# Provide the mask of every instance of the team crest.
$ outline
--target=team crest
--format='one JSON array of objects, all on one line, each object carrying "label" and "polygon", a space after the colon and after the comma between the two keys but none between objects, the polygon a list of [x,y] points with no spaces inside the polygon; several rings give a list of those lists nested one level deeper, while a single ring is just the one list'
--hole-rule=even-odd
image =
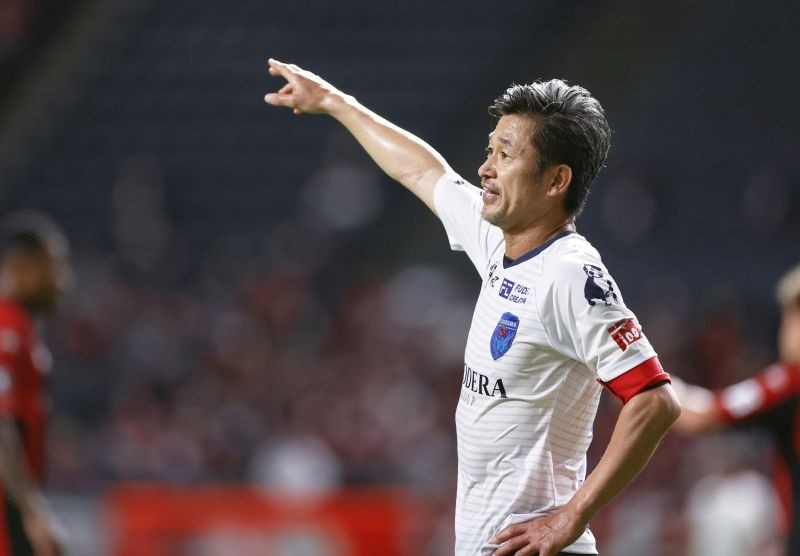
[{"label": "team crest", "polygon": [[583,269],[587,275],[587,279],[584,288],[584,295],[587,301],[590,306],[595,306],[598,301],[602,303],[606,306],[610,306],[612,303],[619,304],[619,300],[615,292],[613,282],[605,276],[601,268],[595,265],[589,264],[584,264]]},{"label": "team crest", "polygon": [[496,360],[503,356],[510,348],[515,337],[519,324],[519,318],[510,312],[506,312],[501,317],[492,335],[490,343],[490,349],[493,359]]}]

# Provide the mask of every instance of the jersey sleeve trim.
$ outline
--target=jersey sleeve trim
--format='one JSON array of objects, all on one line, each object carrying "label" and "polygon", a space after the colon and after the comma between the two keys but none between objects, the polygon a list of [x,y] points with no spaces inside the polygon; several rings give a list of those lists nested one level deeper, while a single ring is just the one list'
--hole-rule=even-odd
[{"label": "jersey sleeve trim", "polygon": [[607,382],[599,381],[601,385],[624,404],[639,393],[657,386],[663,383],[672,383],[669,374],[664,371],[657,357],[655,356],[648,359],[642,363],[630,369],[617,377]]},{"label": "jersey sleeve trim", "polygon": [[791,397],[796,395],[800,387],[800,366],[790,366],[776,363],[770,366],[754,377],[715,392],[715,407],[723,422],[730,425],[736,424],[747,420],[752,417],[770,410],[779,405]]}]

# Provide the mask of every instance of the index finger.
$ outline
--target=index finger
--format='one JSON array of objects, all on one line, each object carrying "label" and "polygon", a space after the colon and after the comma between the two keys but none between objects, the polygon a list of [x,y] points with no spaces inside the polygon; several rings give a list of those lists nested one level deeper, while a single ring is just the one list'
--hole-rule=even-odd
[{"label": "index finger", "polygon": [[284,63],[272,58],[268,59],[269,70],[272,75],[279,75],[284,78],[288,81],[292,81],[289,78],[294,76],[289,64]]},{"label": "index finger", "polygon": [[516,536],[525,532],[526,528],[525,528],[524,524],[514,524],[516,525],[511,525],[503,530],[495,536],[492,540],[493,543],[499,544]]}]

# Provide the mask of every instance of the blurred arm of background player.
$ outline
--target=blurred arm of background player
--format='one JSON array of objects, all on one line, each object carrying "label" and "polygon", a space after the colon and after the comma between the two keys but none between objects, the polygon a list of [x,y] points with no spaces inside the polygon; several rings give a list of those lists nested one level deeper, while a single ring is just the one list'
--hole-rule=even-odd
[{"label": "blurred arm of background player", "polygon": [[678,430],[690,434],[698,434],[712,431],[727,426],[730,420],[728,413],[734,412],[736,420],[746,420],[796,391],[795,386],[800,380],[800,304],[800,266],[796,266],[781,279],[777,288],[777,297],[782,309],[782,315],[778,339],[779,363],[771,366],[758,376],[716,392],[697,386],[688,384],[673,376],[673,387],[683,406],[683,411],[675,426]]},{"label": "blurred arm of background player", "polygon": [[23,526],[36,556],[55,556],[61,553],[57,539],[58,535],[54,531],[55,521],[42,494],[23,466],[22,446],[15,421],[3,417],[0,421],[0,480],[6,495],[15,503],[22,517]]},{"label": "blurred arm of background player", "polygon": [[352,96],[346,95],[316,75],[293,65],[269,59],[269,74],[282,77],[288,82],[277,92],[265,95],[265,103],[292,108],[294,113],[329,114],[343,125],[356,139],[383,171],[417,196],[435,213],[434,202],[434,187],[440,177],[451,169],[441,155],[425,142],[381,117],[358,103]]}]

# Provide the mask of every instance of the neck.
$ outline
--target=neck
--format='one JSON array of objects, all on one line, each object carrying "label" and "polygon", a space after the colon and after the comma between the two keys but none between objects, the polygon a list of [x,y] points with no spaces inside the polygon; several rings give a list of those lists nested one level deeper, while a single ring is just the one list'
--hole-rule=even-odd
[{"label": "neck", "polygon": [[505,255],[511,259],[516,259],[528,252],[543,244],[564,231],[575,231],[575,226],[574,219],[570,218],[556,222],[540,223],[532,226],[518,233],[504,231],[505,244],[506,246]]}]

